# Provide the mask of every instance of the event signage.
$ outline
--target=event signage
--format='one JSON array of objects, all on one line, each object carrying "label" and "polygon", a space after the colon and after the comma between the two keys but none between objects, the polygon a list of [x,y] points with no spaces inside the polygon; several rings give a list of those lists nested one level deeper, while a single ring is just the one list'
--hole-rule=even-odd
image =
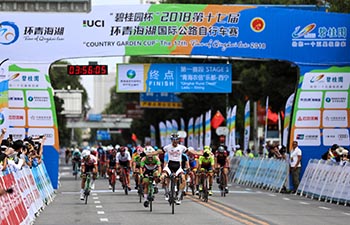
[{"label": "event signage", "polygon": [[143,108],[182,108],[182,103],[175,93],[170,93],[165,92],[161,93],[140,93],[140,106]]},{"label": "event signage", "polygon": [[231,93],[232,67],[230,64],[117,64],[117,79],[116,92],[158,92],[206,93]]}]

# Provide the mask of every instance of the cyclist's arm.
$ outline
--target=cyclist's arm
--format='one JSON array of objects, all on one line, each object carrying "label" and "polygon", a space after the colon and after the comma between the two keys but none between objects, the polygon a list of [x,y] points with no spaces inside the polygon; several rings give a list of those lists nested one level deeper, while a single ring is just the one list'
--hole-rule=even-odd
[{"label": "cyclist's arm", "polygon": [[215,163],[214,156],[212,157],[210,157],[210,162],[212,167],[216,166],[215,165]]},{"label": "cyclist's arm", "polygon": [[186,149],[185,153],[188,152],[194,155],[202,156],[204,154],[202,152],[198,152],[194,150],[188,149]]}]

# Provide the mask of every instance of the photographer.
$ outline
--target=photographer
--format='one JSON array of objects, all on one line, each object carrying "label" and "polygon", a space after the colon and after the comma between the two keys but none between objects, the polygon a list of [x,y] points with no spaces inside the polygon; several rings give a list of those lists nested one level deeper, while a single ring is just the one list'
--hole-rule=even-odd
[{"label": "photographer", "polygon": [[3,194],[9,193],[9,194],[13,193],[13,189],[11,188],[6,189],[0,188],[0,196],[5,195]]},{"label": "photographer", "polygon": [[27,165],[30,167],[36,167],[42,162],[42,158],[43,146],[46,139],[47,138],[43,135],[38,138],[34,137],[29,137],[24,139],[24,144],[26,147],[28,152],[27,153],[28,160],[27,161]]},{"label": "photographer", "polygon": [[4,128],[1,130],[0,139],[1,146],[0,153],[0,171],[5,171],[7,167],[8,158],[5,152],[7,150],[8,146],[9,145],[8,140],[3,140],[3,138],[6,132],[6,128]]}]

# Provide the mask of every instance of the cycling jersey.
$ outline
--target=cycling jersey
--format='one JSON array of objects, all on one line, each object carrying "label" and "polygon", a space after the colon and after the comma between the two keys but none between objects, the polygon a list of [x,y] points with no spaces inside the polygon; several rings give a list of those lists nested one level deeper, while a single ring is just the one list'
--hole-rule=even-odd
[{"label": "cycling jersey", "polygon": [[151,161],[148,157],[143,157],[141,160],[140,167],[143,167],[147,169],[148,170],[153,170],[157,169],[157,167],[161,165],[161,163],[158,157],[157,156],[153,156]]},{"label": "cycling jersey", "polygon": [[116,157],[113,155],[111,153],[108,157],[109,165],[110,168],[114,167],[112,168],[116,167]]},{"label": "cycling jersey", "polygon": [[104,151],[102,147],[100,147],[97,149],[98,157],[99,161],[101,162],[105,162],[106,161],[106,157],[104,156],[106,156],[106,152]]},{"label": "cycling jersey", "polygon": [[97,158],[95,156],[91,155],[90,154],[89,159],[87,162],[86,160],[82,160],[82,164],[80,165],[85,166],[85,172],[91,172],[93,169],[97,164]]},{"label": "cycling jersey", "polygon": [[135,153],[133,153],[132,157],[132,161],[135,162],[136,166],[136,168],[139,168],[140,167],[141,157],[136,151]]},{"label": "cycling jersey", "polygon": [[131,159],[131,157],[129,151],[125,151],[124,156],[119,152],[117,153],[116,158],[117,163],[130,161]]},{"label": "cycling jersey", "polygon": [[168,153],[168,160],[170,161],[181,162],[182,160],[182,153],[186,152],[187,150],[188,149],[184,146],[179,144],[175,147],[171,144],[169,144],[163,147],[163,151]]},{"label": "cycling jersey", "polygon": [[217,162],[220,166],[224,167],[222,166],[225,166],[227,157],[228,157],[229,153],[226,151],[225,151],[222,153],[221,153],[217,151],[216,150],[215,156],[217,160]]},{"label": "cycling jersey", "polygon": [[203,157],[205,156],[200,156],[199,159],[199,165],[201,165],[201,168],[208,169],[206,170],[211,170],[215,163],[214,158],[215,157],[211,156],[207,158]]}]

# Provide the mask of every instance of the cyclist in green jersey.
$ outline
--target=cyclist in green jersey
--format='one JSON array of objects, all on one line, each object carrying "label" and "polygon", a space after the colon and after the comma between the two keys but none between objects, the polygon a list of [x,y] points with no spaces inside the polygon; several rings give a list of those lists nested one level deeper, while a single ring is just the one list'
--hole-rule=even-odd
[{"label": "cyclist in green jersey", "polygon": [[[144,192],[144,207],[148,207],[149,203],[148,198],[148,189],[149,181],[148,176],[153,176],[155,181],[156,185],[154,188],[155,195],[158,191],[157,185],[160,181],[159,177],[161,173],[161,164],[160,160],[158,156],[154,156],[150,155],[146,156],[141,159],[140,168],[140,175],[142,179],[142,183]],[[147,146],[145,149],[145,153],[151,153],[155,151],[152,146]]]}]

